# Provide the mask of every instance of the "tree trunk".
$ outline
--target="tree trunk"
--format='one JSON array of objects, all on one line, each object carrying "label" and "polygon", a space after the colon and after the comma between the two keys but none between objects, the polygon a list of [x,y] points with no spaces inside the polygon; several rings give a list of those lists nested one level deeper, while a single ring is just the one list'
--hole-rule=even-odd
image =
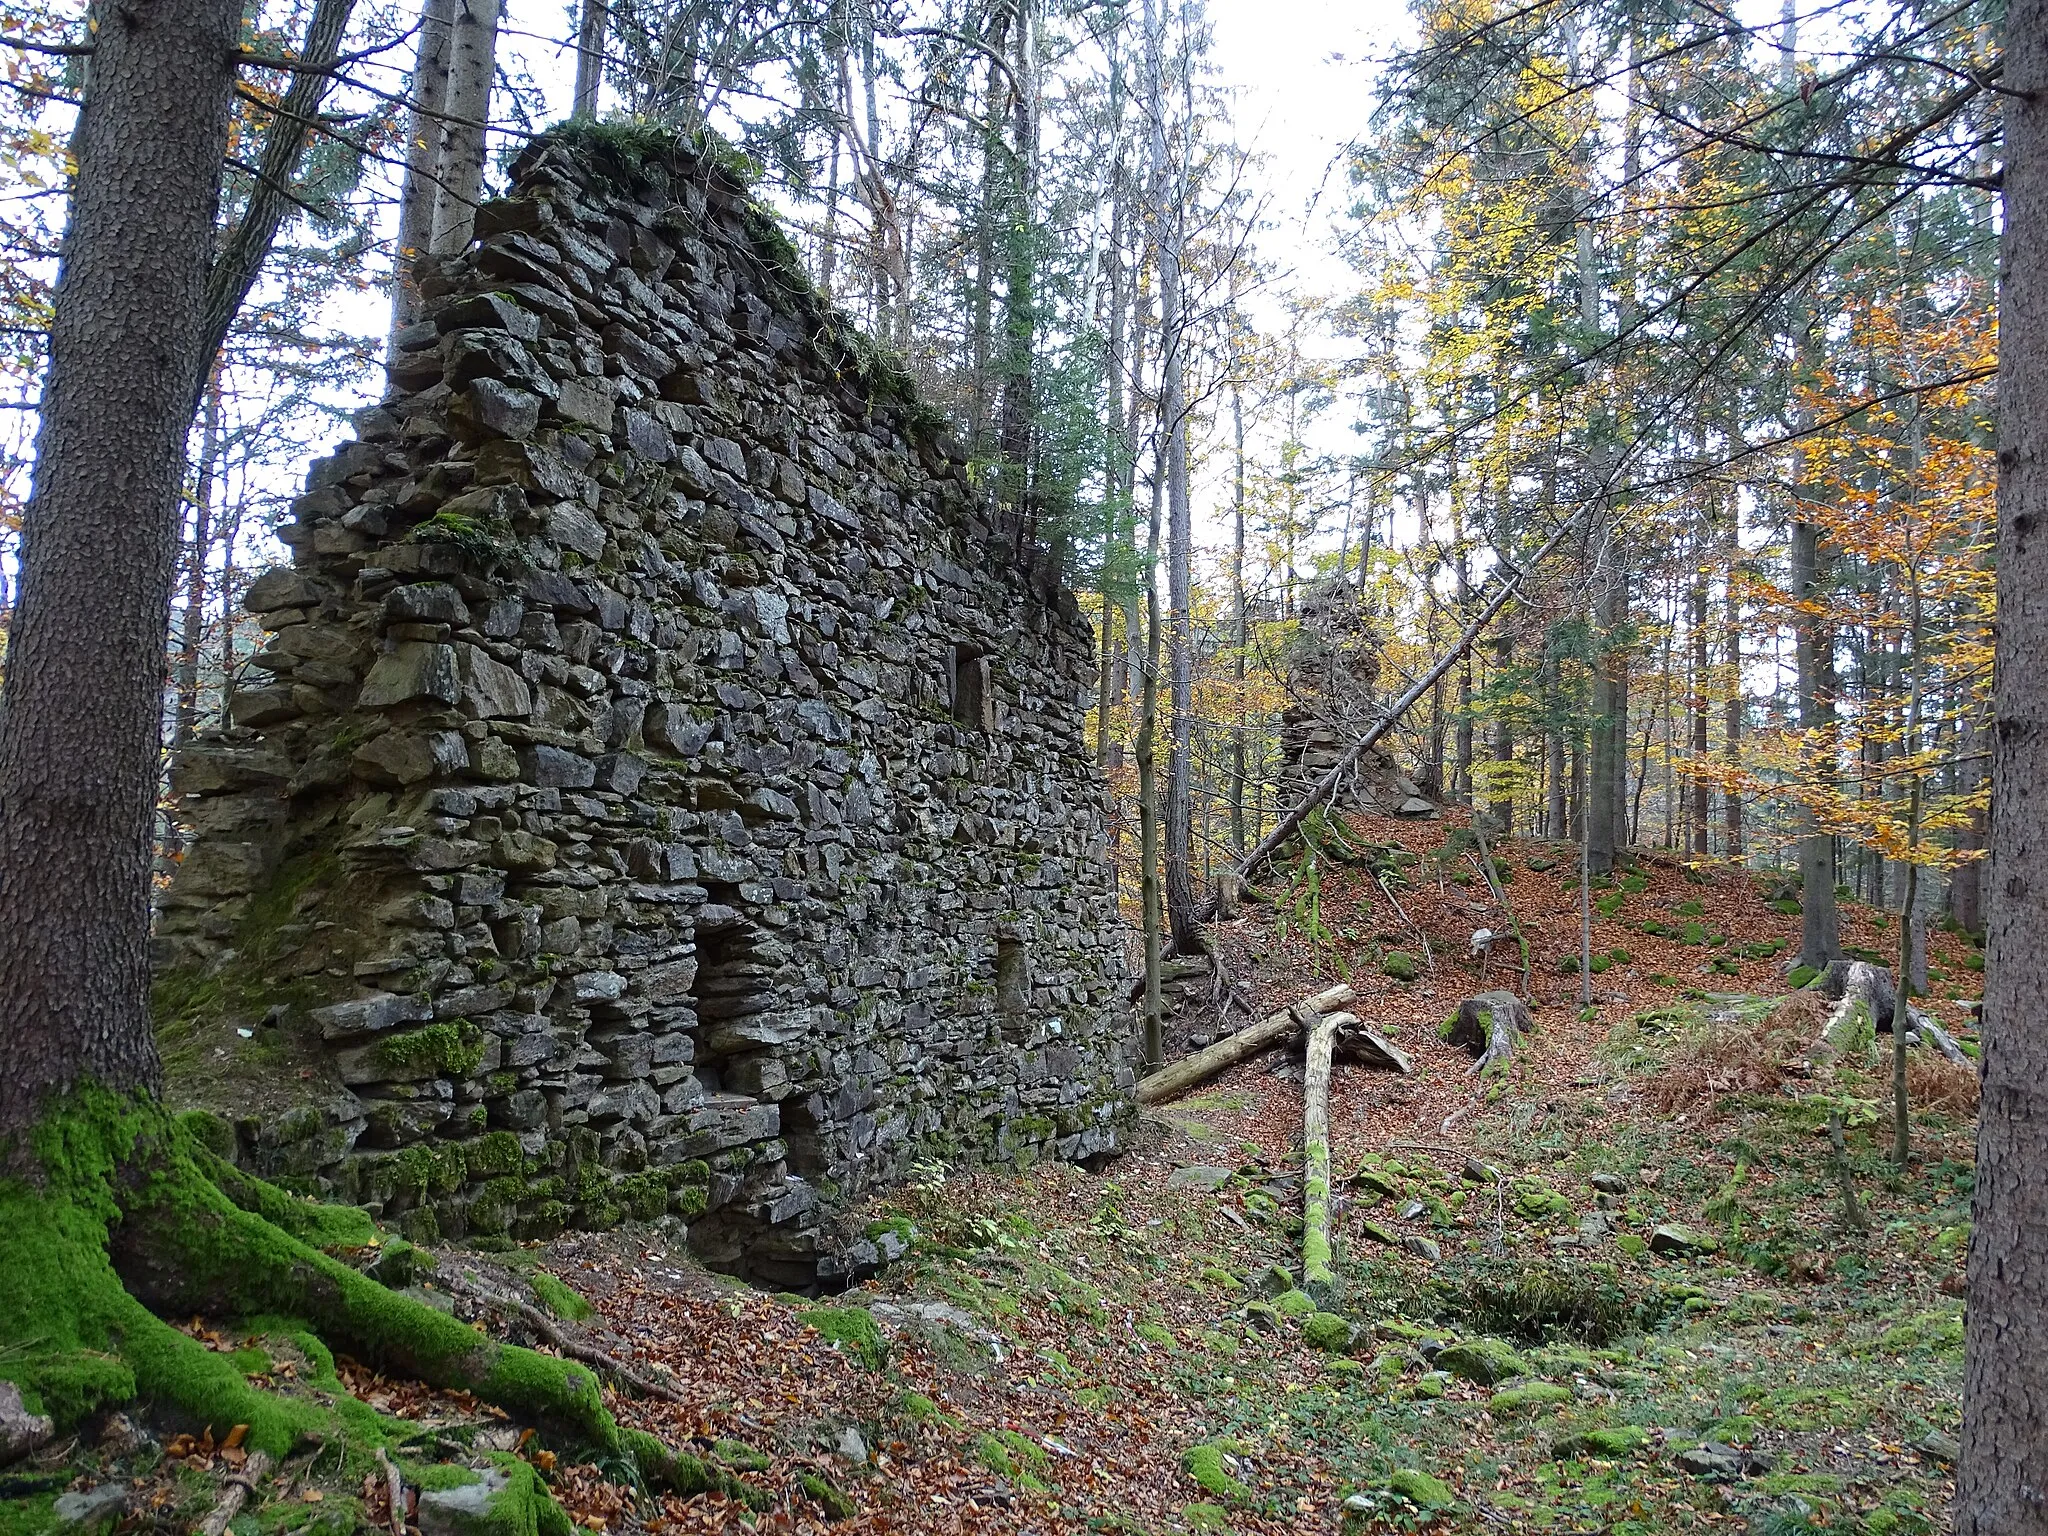
[{"label": "tree trunk", "polygon": [[[1810,611],[1820,600],[1821,562],[1820,529],[1810,521],[1794,520],[1789,549],[1789,575],[1793,596],[1804,606],[1795,621],[1795,649],[1800,727],[1812,741],[1832,724],[1832,701],[1826,696],[1824,650],[1830,643],[1817,613]],[[1802,916],[1802,938],[1796,964],[1820,969],[1841,957],[1832,835],[1821,829],[1817,813],[1803,796],[1793,810],[1799,836]],[[1833,762],[1832,744],[1825,745],[1828,761]]]},{"label": "tree trunk", "polygon": [[[1591,874],[1602,877],[1612,871],[1615,854],[1615,761],[1624,754],[1624,732],[1617,705],[1614,668],[1609,661],[1616,645],[1607,625],[1609,598],[1604,588],[1594,615],[1600,648],[1594,659],[1590,695],[1590,738],[1585,767],[1586,781],[1585,805],[1582,810],[1587,865]],[[1611,570],[1605,579],[1611,584],[1619,579]]]},{"label": "tree trunk", "polygon": [[1707,621],[1707,590],[1704,576],[1697,576],[1691,588],[1688,619],[1691,660],[1690,745],[1696,766],[1691,785],[1691,813],[1692,853],[1703,858],[1711,852],[1711,784],[1701,773],[1710,749],[1708,692],[1710,661]]},{"label": "tree trunk", "polygon": [[200,454],[193,476],[193,535],[186,567],[182,605],[180,609],[176,678],[177,701],[173,745],[183,745],[197,729],[200,660],[207,596],[207,560],[215,538],[212,522],[216,476],[220,446],[220,382],[217,369],[203,395]]},{"label": "tree trunk", "polygon": [[[1724,705],[1724,757],[1732,769],[1740,766],[1745,697],[1742,670],[1742,613],[1739,579],[1742,555],[1739,500],[1731,493],[1726,497],[1725,549],[1726,569],[1723,618],[1724,650],[1723,664],[1728,678],[1728,693]],[[1740,861],[1745,853],[1745,831],[1742,795],[1731,786],[1724,794],[1725,851],[1730,860]]]},{"label": "tree trunk", "polygon": [[1234,720],[1232,734],[1232,771],[1230,797],[1232,852],[1240,858],[1246,849],[1245,798],[1248,720],[1245,697],[1247,677],[1248,625],[1244,571],[1246,540],[1245,495],[1245,435],[1241,387],[1233,383],[1231,394],[1234,457],[1233,502],[1233,548],[1231,570],[1231,597],[1234,628],[1233,643]]},{"label": "tree trunk", "polygon": [[577,61],[572,112],[577,117],[594,118],[598,113],[609,19],[609,0],[582,0],[577,39]]},{"label": "tree trunk", "polygon": [[1156,573],[1161,537],[1162,487],[1155,464],[1151,501],[1145,598],[1147,640],[1141,692],[1140,719],[1134,751],[1138,773],[1144,972],[1143,1059],[1148,1070],[1156,1070],[1164,1061],[1163,1010],[1160,987],[1164,918],[1160,884],[1160,840],[1156,753],[1161,628]]},{"label": "tree trunk", "polygon": [[1302,1243],[1303,1288],[1320,1303],[1327,1303],[1334,1297],[1335,1281],[1330,1231],[1331,1161],[1329,1138],[1329,1096],[1335,1036],[1341,1023],[1356,1022],[1355,1015],[1340,1012],[1323,1015],[1310,1030],[1305,1060],[1303,1109],[1304,1125],[1304,1219]]},{"label": "tree trunk", "polygon": [[49,362],[32,492],[23,519],[20,597],[10,632],[6,690],[0,694],[0,1022],[8,1063],[0,1078],[0,1143],[34,1123],[47,1099],[88,1078],[116,1091],[156,1087],[161,1075],[147,1008],[151,834],[157,788],[169,591],[181,532],[178,497],[190,411],[204,373],[201,327],[242,8],[237,0],[136,0],[104,14],[73,144],[78,168],[53,303]]},{"label": "tree trunk", "polygon": [[429,249],[435,255],[460,254],[471,241],[476,207],[481,200],[486,159],[486,129],[494,81],[500,0],[452,0],[448,75],[435,159],[438,178]]},{"label": "tree trunk", "polygon": [[393,263],[391,336],[386,351],[387,366],[396,358],[398,332],[413,322],[420,306],[413,272],[416,259],[430,249],[438,187],[441,114],[447,95],[454,0],[423,0],[411,95],[412,104],[408,121],[406,167],[400,196],[399,219]]},{"label": "tree trunk", "polygon": [[[1514,824],[1513,768],[1514,758],[1514,733],[1504,706],[1492,726],[1492,756],[1495,766],[1490,805],[1499,834],[1504,838],[1512,835]],[[1496,638],[1494,656],[1497,678],[1504,681],[1512,664],[1513,650],[1512,636],[1504,632]]]},{"label": "tree trunk", "polygon": [[1165,119],[1163,49],[1164,17],[1155,5],[1146,8],[1147,110],[1150,122],[1149,198],[1160,293],[1159,347],[1160,351],[1159,460],[1154,473],[1163,473],[1167,508],[1168,665],[1170,669],[1170,727],[1164,819],[1164,867],[1166,916],[1172,952],[1179,955],[1201,954],[1205,948],[1197,914],[1190,859],[1192,840],[1192,718],[1191,521],[1185,389],[1187,337],[1182,304],[1181,190],[1168,154]]},{"label": "tree trunk", "polygon": [[1999,318],[1998,439],[2000,461],[1995,755],[1989,953],[1983,1019],[1984,1076],[1978,1129],[1956,1521],[1958,1536],[2037,1536],[2048,1526],[2043,1500],[2048,1481],[2048,1179],[2048,1032],[2038,1026],[2039,1000],[2048,983],[2048,893],[2032,889],[2048,864],[2048,677],[2039,662],[2048,645],[2048,274],[2041,269],[2048,258],[2048,2],[2015,0],[2008,10],[2002,88],[2006,130],[2004,269]]}]

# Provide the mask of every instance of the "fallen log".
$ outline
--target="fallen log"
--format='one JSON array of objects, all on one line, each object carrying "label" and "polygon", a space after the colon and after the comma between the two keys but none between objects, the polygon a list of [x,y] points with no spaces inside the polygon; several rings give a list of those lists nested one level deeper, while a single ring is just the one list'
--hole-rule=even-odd
[{"label": "fallen log", "polygon": [[1533,1016],[1520,998],[1505,990],[1493,990],[1463,999],[1446,1037],[1446,1043],[1472,1051],[1476,1059],[1469,1072],[1480,1076],[1510,1061],[1520,1035],[1535,1031]]},{"label": "fallen log", "polygon": [[1134,1094],[1140,1105],[1158,1104],[1170,1100],[1253,1055],[1276,1046],[1326,1012],[1333,1011],[1355,1000],[1353,988],[1341,983],[1309,997],[1203,1049],[1139,1080]]},{"label": "fallen log", "polygon": [[[1873,1045],[1876,1033],[1890,1033],[1901,1004],[1892,973],[1887,968],[1864,961],[1835,960],[1811,984],[1820,995],[1836,1003],[1816,1040],[1812,1055],[1821,1062],[1832,1061],[1851,1052]],[[1908,1002],[1904,1003],[1907,1042],[1928,1044],[1953,1063],[1975,1066],[1974,1062],[1935,1020]]]},{"label": "fallen log", "polygon": [[1319,1302],[1327,1303],[1336,1289],[1330,1238],[1330,1204],[1329,1093],[1334,1045],[1340,1027],[1361,1022],[1350,1013],[1336,1012],[1321,1017],[1309,1033],[1304,1078],[1304,1222],[1302,1244],[1303,1288]]},{"label": "fallen log", "polygon": [[1331,1016],[1344,1021],[1338,1025],[1335,1042],[1336,1052],[1345,1059],[1368,1066],[1405,1075],[1411,1074],[1413,1069],[1410,1059],[1380,1032],[1352,1015],[1339,1014]]}]

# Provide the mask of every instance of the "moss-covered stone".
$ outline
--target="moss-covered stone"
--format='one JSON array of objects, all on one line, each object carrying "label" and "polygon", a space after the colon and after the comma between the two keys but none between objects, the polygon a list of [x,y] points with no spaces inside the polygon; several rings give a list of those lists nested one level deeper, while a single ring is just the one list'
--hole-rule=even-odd
[{"label": "moss-covered stone", "polygon": [[1274,1297],[1271,1304],[1275,1312],[1283,1318],[1307,1318],[1317,1311],[1314,1300],[1307,1292],[1297,1289],[1290,1289]]},{"label": "moss-covered stone", "polygon": [[1224,1447],[1214,1443],[1203,1443],[1190,1448],[1185,1454],[1183,1466],[1188,1475],[1205,1493],[1230,1503],[1241,1503],[1251,1499],[1251,1490],[1228,1470],[1224,1458]]},{"label": "moss-covered stone", "polygon": [[1523,1385],[1503,1389],[1492,1394],[1488,1404],[1489,1410],[1498,1415],[1521,1413],[1545,1407],[1553,1407],[1572,1401],[1572,1390],[1560,1384],[1545,1382],[1534,1382]]},{"label": "moss-covered stone", "polygon": [[1618,1460],[1633,1454],[1649,1443],[1648,1431],[1633,1425],[1582,1429],[1561,1435],[1552,1441],[1551,1454],[1557,1460],[1586,1459]]},{"label": "moss-covered stone", "polygon": [[1387,1483],[1388,1490],[1420,1508],[1429,1511],[1449,1510],[1457,1503],[1456,1496],[1447,1484],[1429,1473],[1413,1468],[1401,1468],[1390,1474]]},{"label": "moss-covered stone", "polygon": [[1529,1373],[1529,1365],[1506,1341],[1489,1336],[1451,1344],[1439,1351],[1433,1363],[1436,1368],[1453,1376],[1487,1386]]},{"label": "moss-covered stone", "polygon": [[1329,1353],[1342,1353],[1350,1348],[1354,1330],[1349,1321],[1340,1315],[1326,1312],[1316,1312],[1303,1323],[1303,1341],[1311,1347]]}]

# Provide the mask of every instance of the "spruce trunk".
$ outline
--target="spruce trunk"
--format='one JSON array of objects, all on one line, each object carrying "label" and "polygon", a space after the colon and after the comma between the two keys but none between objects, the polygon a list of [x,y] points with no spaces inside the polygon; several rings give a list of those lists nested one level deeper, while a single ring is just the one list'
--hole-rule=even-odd
[{"label": "spruce trunk", "polygon": [[2007,135],[2003,286],[2000,300],[1999,457],[1998,630],[1989,960],[1983,1015],[1983,1066],[1966,1322],[1964,1400],[1956,1517],[1958,1536],[2039,1536],[2048,1521],[2048,1242],[2048,1033],[2039,1022],[2039,999],[2048,982],[2048,905],[2033,886],[2048,867],[2048,682],[2038,662],[2048,639],[2048,271],[2048,2],[2014,0],[2005,38],[2004,109]]},{"label": "spruce trunk", "polygon": [[119,1091],[154,1087],[161,1076],[147,1008],[150,867],[169,597],[180,537],[179,490],[192,403],[204,373],[200,334],[242,7],[233,0],[137,0],[103,20],[74,142],[78,169],[54,303],[50,358],[32,493],[24,516],[20,601],[10,630],[7,685],[0,699],[0,1027],[9,1059],[0,1079],[0,1142],[28,1129],[51,1096],[89,1079]]}]

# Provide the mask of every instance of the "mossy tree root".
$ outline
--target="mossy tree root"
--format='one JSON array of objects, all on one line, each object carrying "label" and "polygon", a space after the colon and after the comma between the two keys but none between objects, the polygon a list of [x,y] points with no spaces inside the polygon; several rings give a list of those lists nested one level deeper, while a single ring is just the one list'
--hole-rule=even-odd
[{"label": "mossy tree root", "polygon": [[359,1444],[383,1444],[398,1428],[341,1390],[326,1393],[333,1406],[253,1387],[230,1355],[213,1351],[161,1319],[196,1314],[270,1320],[270,1332],[303,1330],[304,1346],[332,1371],[330,1346],[388,1373],[473,1393],[576,1453],[631,1463],[662,1484],[678,1458],[650,1436],[621,1430],[603,1403],[596,1376],[579,1364],[502,1343],[422,1302],[392,1291],[319,1250],[366,1243],[373,1233],[364,1213],[308,1203],[231,1168],[201,1147],[193,1132],[152,1102],[87,1089],[52,1107],[32,1136],[31,1178],[0,1181],[0,1378],[15,1381],[32,1407],[68,1428],[97,1410],[139,1398],[193,1430],[247,1424],[247,1445],[281,1459],[307,1437],[340,1433]]}]

